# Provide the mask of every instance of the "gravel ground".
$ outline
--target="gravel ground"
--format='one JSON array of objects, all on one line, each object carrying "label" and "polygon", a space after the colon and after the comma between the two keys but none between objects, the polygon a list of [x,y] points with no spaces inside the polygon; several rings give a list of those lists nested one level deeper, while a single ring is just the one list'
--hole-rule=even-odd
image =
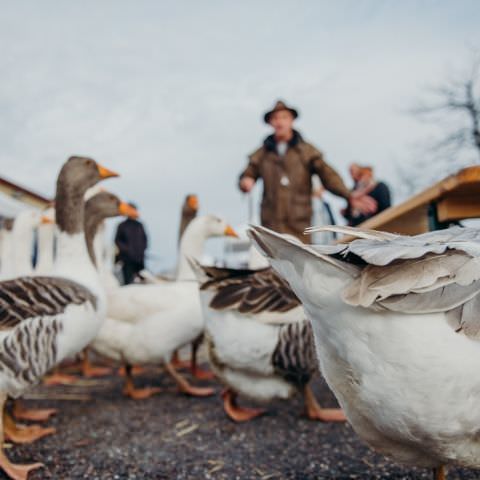
[{"label": "gravel ground", "polygon": [[[431,473],[427,470],[403,468],[374,453],[359,440],[348,424],[325,424],[309,421],[301,416],[302,398],[275,402],[270,405],[268,415],[246,424],[236,425],[224,416],[219,396],[198,399],[176,394],[173,382],[161,372],[151,372],[136,378],[137,386],[158,385],[165,390],[148,400],[134,401],[121,396],[122,378],[114,377],[85,382],[80,387],[40,387],[31,394],[27,405],[42,407],[58,407],[59,413],[48,423],[58,429],[57,434],[26,446],[8,446],[7,454],[13,461],[24,462],[43,461],[47,467],[30,474],[30,479],[251,479],[258,480],[279,479],[431,479]],[[322,379],[317,379],[313,388],[323,406],[336,406],[335,400]],[[450,469],[449,479],[478,479],[480,475],[472,470]]]}]

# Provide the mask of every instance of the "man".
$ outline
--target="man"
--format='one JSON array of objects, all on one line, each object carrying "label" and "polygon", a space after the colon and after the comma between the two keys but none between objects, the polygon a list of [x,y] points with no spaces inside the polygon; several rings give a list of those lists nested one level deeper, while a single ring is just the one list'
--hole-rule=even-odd
[{"label": "man", "polygon": [[309,237],[303,234],[304,229],[310,225],[312,214],[312,176],[317,174],[326,190],[343,198],[360,211],[368,213],[376,209],[375,201],[361,191],[351,192],[345,185],[338,173],[326,163],[321,152],[304,140],[298,131],[294,130],[293,124],[299,113],[279,100],[272,110],[264,114],[264,121],[273,127],[274,132],[264,140],[263,145],[250,156],[248,165],[241,175],[239,181],[239,187],[244,192],[250,192],[258,178],[262,178],[264,184],[261,211],[261,224],[282,233],[289,233],[304,241],[308,241]]},{"label": "man", "polygon": [[[115,239],[115,243],[119,251],[117,255],[117,261],[121,262],[123,275],[125,284],[129,284],[133,282],[136,274],[144,268],[145,251],[147,247],[148,241],[143,225],[138,219],[138,216],[131,216],[118,225]],[[130,203],[133,208],[137,208],[134,204]]]}]

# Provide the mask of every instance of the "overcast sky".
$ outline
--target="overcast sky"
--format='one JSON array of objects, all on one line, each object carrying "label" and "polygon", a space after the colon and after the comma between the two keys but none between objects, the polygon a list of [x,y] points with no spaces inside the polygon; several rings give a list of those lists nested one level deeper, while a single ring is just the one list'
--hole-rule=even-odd
[{"label": "overcast sky", "polygon": [[105,184],[115,192],[138,203],[151,235],[152,252],[170,264],[175,251],[180,205],[186,192],[198,192],[203,213],[218,213],[234,224],[247,221],[247,204],[236,188],[236,179],[249,154],[268,132],[260,117],[279,97],[300,109],[299,129],[306,138],[324,151],[328,161],[346,176],[348,163],[357,161],[375,165],[378,176],[399,187],[395,165],[412,162],[412,148],[431,132],[405,111],[422,91],[468,61],[469,49],[480,46],[480,4],[477,0],[423,1],[352,0],[348,1],[169,1],[0,1],[0,174],[46,194],[53,194],[55,176],[62,162],[71,154],[86,154],[121,172],[122,178]]}]

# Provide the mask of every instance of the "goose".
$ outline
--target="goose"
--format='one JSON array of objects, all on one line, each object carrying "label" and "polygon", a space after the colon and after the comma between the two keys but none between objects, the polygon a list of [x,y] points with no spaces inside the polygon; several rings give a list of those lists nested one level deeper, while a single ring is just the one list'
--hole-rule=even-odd
[{"label": "goose", "polygon": [[185,256],[199,257],[203,252],[203,244],[210,237],[236,235],[233,229],[218,217],[210,215],[198,217],[189,224],[181,243],[181,256],[176,281],[153,284],[133,284],[122,287],[108,294],[109,305],[107,318],[92,346],[96,352],[110,359],[124,364],[126,373],[124,394],[134,399],[144,399],[158,392],[157,388],[137,389],[133,386],[132,365],[142,365],[164,363],[167,371],[174,379],[182,393],[197,396],[205,396],[214,394],[213,389],[195,387],[189,384],[177,371],[171,360],[174,351],[193,342],[203,334],[204,324],[195,276]]},{"label": "goose", "polygon": [[[10,257],[4,262],[8,265],[2,279],[10,278],[33,273],[33,267],[31,262],[34,234],[34,230],[38,227],[38,263],[34,273],[36,273],[39,265],[46,270],[53,267],[53,216],[50,210],[41,213],[36,210],[24,210],[8,223],[9,230],[4,231],[8,234],[5,255]],[[55,429],[49,428],[32,427],[27,429],[16,425],[13,420],[9,419],[10,428],[9,439],[16,443],[30,443],[51,434],[55,433]],[[19,398],[13,401],[12,413],[17,420],[44,421],[56,413],[56,409],[28,409]]]},{"label": "goose", "polygon": [[[205,244],[210,237],[226,236],[231,237],[237,237],[236,233],[232,227],[219,218],[213,215],[203,215],[191,219],[184,231],[180,241],[178,262],[173,282],[196,282],[196,278],[188,259],[202,257],[205,249]],[[116,290],[108,290],[108,317],[115,319],[126,321],[134,320],[156,312],[159,309],[163,309],[163,299],[159,303],[149,298],[139,298],[139,293],[145,290],[132,289],[127,286]],[[174,352],[171,363],[175,369],[187,367],[197,379],[207,380],[212,378],[211,372],[205,371],[197,366],[197,352],[202,340],[202,333],[191,342],[191,358],[185,362],[178,359],[178,355]],[[155,284],[172,283],[172,280],[160,279]],[[199,303],[194,299],[195,304]],[[153,282],[147,281],[147,284]]]},{"label": "goose", "polygon": [[[111,285],[108,274],[103,260],[104,246],[104,221],[108,218],[119,216],[135,216],[139,213],[129,204],[120,200],[117,196],[110,192],[106,191],[100,191],[87,200],[85,204],[85,233],[88,252],[91,260],[96,267],[106,288]],[[83,376],[87,377],[108,375],[112,369],[101,367],[95,367],[90,364],[88,354],[88,347],[83,350],[82,372]]]},{"label": "goose", "polygon": [[39,210],[27,209],[18,213],[14,219],[10,235],[9,246],[7,240],[7,247],[9,251],[5,253],[5,256],[10,256],[10,261],[6,261],[7,267],[2,272],[2,279],[6,279],[24,275],[31,275],[33,271],[32,257],[34,241],[34,234],[36,229],[42,221],[42,214]]},{"label": "goose", "polygon": [[[89,256],[91,261],[96,268],[105,287],[107,289],[108,277],[106,281],[105,268],[103,263],[104,241],[104,219],[122,215],[126,216],[138,213],[130,205],[122,201],[114,194],[96,186],[89,190],[85,196],[85,213],[84,217],[85,239]],[[90,364],[88,353],[88,346],[82,351],[82,360],[78,367],[84,377],[103,376],[111,373],[111,368],[95,367]],[[77,377],[57,371],[46,379],[45,384],[50,385],[55,385],[74,384],[78,381]],[[76,368],[76,365],[71,365],[70,369]]]},{"label": "goose", "polygon": [[[197,195],[193,194],[188,194],[185,198],[184,202],[182,206],[179,230],[178,242],[179,246],[186,229],[193,219],[197,218],[199,207],[199,200]],[[192,355],[190,361],[185,362],[180,360],[179,352],[175,351],[172,358],[172,364],[178,368],[186,367],[190,369],[195,376],[202,376],[202,373],[196,367],[196,357],[197,347],[196,343],[192,343]],[[144,283],[151,283],[149,278],[144,275],[140,272],[141,281]]]},{"label": "goose", "polygon": [[2,219],[0,233],[0,280],[7,278],[11,274],[13,270],[12,247],[12,233],[14,218],[7,217]]},{"label": "goose", "polygon": [[50,207],[44,211],[39,225],[38,226],[38,242],[37,263],[34,270],[34,275],[47,275],[52,273],[54,266],[54,252],[55,230],[55,211],[53,207]]},{"label": "goose", "polygon": [[264,402],[277,398],[287,399],[300,390],[304,396],[307,416],[311,419],[326,421],[345,421],[345,415],[338,409],[324,409],[319,406],[309,385],[310,380],[318,369],[311,326],[304,313],[299,300],[287,283],[270,268],[258,270],[241,270],[201,266],[196,262],[197,276],[201,283],[200,288],[203,312],[206,318],[206,341],[211,365],[215,373],[228,388],[223,392],[224,408],[227,415],[236,422],[247,421],[263,413],[263,409],[247,409],[236,404],[237,393]]},{"label": "goose", "polygon": [[[84,235],[83,217],[84,213],[83,196],[86,190],[100,180],[117,175],[89,158],[71,157],[62,167],[58,176],[56,191],[56,221],[59,232],[56,265],[52,276],[22,277],[0,282],[0,352],[0,406],[3,413],[7,396],[16,398],[41,379],[45,373],[68,356],[72,356],[86,346],[94,337],[101,325],[106,310],[104,294],[96,271],[88,256]],[[4,435],[8,435],[9,425],[2,414],[0,429],[0,468],[13,480],[25,480],[30,471],[39,468],[43,464],[19,465],[10,462],[3,449]]]},{"label": "goose", "polygon": [[289,282],[312,322],[321,370],[356,432],[370,446],[400,463],[433,469],[434,479],[445,479],[445,467],[451,464],[480,469],[479,410],[480,327],[478,312],[480,285],[480,229],[454,227],[411,237],[345,227],[320,227],[309,231],[330,231],[355,237],[351,243],[332,246],[311,246],[301,245],[263,227],[252,227],[250,235],[278,273]]},{"label": "goose", "polygon": [[191,221],[197,217],[199,208],[199,200],[197,195],[193,194],[188,194],[185,198],[183,205],[182,204],[181,217],[179,231],[179,235],[178,239],[180,243],[184,233]]}]

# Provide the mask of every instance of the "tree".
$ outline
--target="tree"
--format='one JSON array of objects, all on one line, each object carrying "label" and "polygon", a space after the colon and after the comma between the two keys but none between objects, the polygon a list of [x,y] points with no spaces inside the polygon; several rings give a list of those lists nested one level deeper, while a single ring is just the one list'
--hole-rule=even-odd
[{"label": "tree", "polygon": [[480,162],[480,54],[475,54],[471,67],[465,72],[432,89],[428,98],[422,101],[412,110],[416,115],[442,128],[443,131],[440,138],[433,144],[432,149],[433,153],[450,156],[457,155],[466,150],[471,152],[472,148],[476,151],[475,162]]},{"label": "tree", "polygon": [[412,160],[397,162],[396,169],[397,176],[400,180],[399,193],[401,198],[405,198],[465,166],[480,163],[480,52],[474,52],[469,67],[461,71],[452,72],[447,80],[436,86],[430,87],[408,112],[432,127],[434,137],[425,139],[412,152]]}]

